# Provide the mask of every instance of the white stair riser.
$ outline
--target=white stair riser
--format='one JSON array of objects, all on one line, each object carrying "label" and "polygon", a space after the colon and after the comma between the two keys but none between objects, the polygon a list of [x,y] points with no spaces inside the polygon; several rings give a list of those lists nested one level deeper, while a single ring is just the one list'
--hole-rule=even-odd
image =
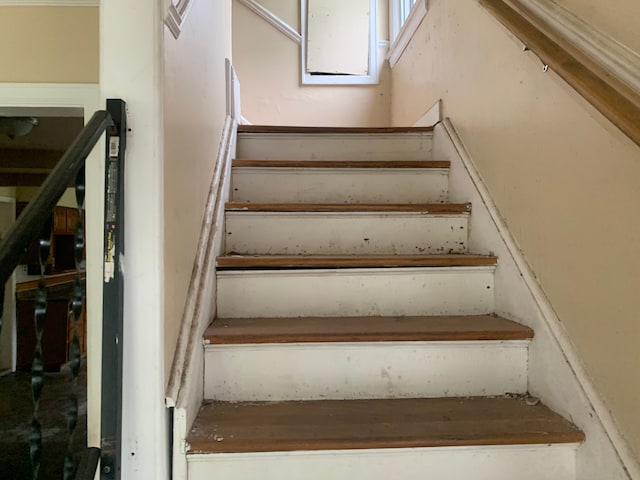
[{"label": "white stair riser", "polygon": [[363,269],[260,271],[218,271],[217,288],[218,316],[227,318],[256,317],[338,316],[395,315],[456,315],[487,314],[493,312],[493,267],[455,267],[451,268],[381,268]]},{"label": "white stair riser", "polygon": [[318,212],[292,213],[258,212],[227,212],[225,222],[225,251],[246,254],[336,254],[426,254],[465,253],[468,239],[468,214],[448,215],[430,215],[418,213],[322,213]]},{"label": "white stair riser", "polygon": [[447,201],[448,183],[448,169],[320,169],[300,168],[296,169],[243,167],[233,169],[232,186],[232,200],[240,202],[271,203],[443,203]]},{"label": "white stair riser", "polygon": [[350,450],[218,454],[206,455],[192,454],[188,456],[189,480],[208,480],[212,478],[231,480],[385,480],[393,479],[412,480],[438,479],[436,480],[575,480],[575,445],[551,445],[452,447],[420,448],[408,449],[403,448],[368,450]]},{"label": "white stair riser", "polygon": [[500,395],[509,392],[525,393],[527,386],[527,353],[528,341],[469,341],[463,342],[399,342],[273,344],[261,345],[214,345],[206,347],[205,360],[205,398],[224,401],[266,401],[383,398],[401,398]]},{"label": "white stair riser", "polygon": [[367,161],[390,160],[431,160],[432,142],[432,133],[408,133],[404,134],[323,134],[307,135],[285,134],[239,134],[236,158],[241,159],[268,160],[332,160],[339,161],[343,160],[354,161],[363,160]]}]

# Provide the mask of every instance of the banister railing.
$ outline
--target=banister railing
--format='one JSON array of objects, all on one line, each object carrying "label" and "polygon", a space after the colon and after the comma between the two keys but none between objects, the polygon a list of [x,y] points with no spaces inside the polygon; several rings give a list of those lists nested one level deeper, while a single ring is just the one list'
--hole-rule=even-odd
[{"label": "banister railing", "polygon": [[112,123],[110,114],[105,111],[97,111],[92,117],[61,158],[42,185],[37,195],[26,207],[0,245],[0,285],[4,285],[12,274],[29,245],[38,235],[59,200],[71,182],[75,180],[78,173],[84,165],[86,158],[104,132]]},{"label": "banister railing", "polygon": [[[76,273],[69,303],[68,317],[72,320],[72,338],[68,341],[69,365],[72,374],[70,401],[66,414],[68,433],[68,447],[63,470],[65,479],[93,479],[99,463],[102,463],[102,479],[120,479],[120,443],[122,399],[122,302],[123,280],[118,263],[119,256],[123,251],[123,192],[124,154],[126,139],[125,103],[118,99],[109,99],[106,110],[96,112],[71,144],[42,185],[37,195],[26,207],[0,244],[0,333],[2,328],[4,286],[32,242],[37,239],[40,269],[40,278],[35,296],[34,320],[36,335],[31,373],[31,391],[34,405],[29,437],[29,450],[33,479],[41,478],[40,466],[43,454],[42,436],[39,418],[39,404],[44,385],[44,364],[42,340],[47,318],[47,290],[44,279],[45,265],[50,253],[52,230],[52,212],[70,183],[75,180],[78,219],[75,229],[73,245]],[[78,329],[85,295],[84,274],[81,270],[86,237],[82,217],[85,193],[84,171],[86,159],[105,131],[107,140],[105,170],[105,268],[113,269],[112,274],[103,283],[104,302],[103,319],[102,384],[102,419],[101,448],[89,448],[83,453],[81,464],[76,466],[72,447],[79,411],[76,391],[81,363]]]},{"label": "banister railing", "polygon": [[539,57],[546,69],[551,69],[635,143],[640,147],[640,94],[595,59],[563,37],[561,33],[553,34],[554,29],[537,16],[518,0],[479,0],[480,4],[525,45],[525,49],[534,53]]}]

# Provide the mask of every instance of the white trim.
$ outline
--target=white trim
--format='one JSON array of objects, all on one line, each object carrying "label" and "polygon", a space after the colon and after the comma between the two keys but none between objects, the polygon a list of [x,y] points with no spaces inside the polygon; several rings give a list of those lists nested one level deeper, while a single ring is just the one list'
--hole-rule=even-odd
[{"label": "white trim", "polygon": [[307,48],[306,44],[307,28],[307,10],[308,4],[307,0],[300,0],[300,6],[301,46],[301,83],[304,85],[354,85],[375,84],[379,83],[378,61],[377,8],[377,0],[370,0],[369,29],[369,54],[368,75],[311,75],[306,72],[306,66]]},{"label": "white trim", "polygon": [[60,108],[71,107],[82,108],[86,114],[98,109],[100,92],[98,84],[69,84],[25,83],[0,83],[0,112],[2,107],[53,107]]},{"label": "white trim", "polygon": [[226,114],[238,122],[242,118],[240,98],[240,84],[239,79],[231,62],[227,57],[225,60],[226,88]]},{"label": "white trim", "polygon": [[0,0],[0,6],[43,6],[66,7],[98,7],[101,0]]},{"label": "white trim", "polygon": [[182,27],[193,3],[193,0],[178,0],[176,3],[171,2],[164,20],[165,24],[169,29],[175,38],[177,39],[182,31]]},{"label": "white trim", "polygon": [[186,437],[203,400],[204,376],[204,349],[202,343],[202,336],[211,319],[215,316],[215,301],[211,302],[211,297],[216,291],[215,257],[221,253],[224,233],[224,205],[229,196],[230,184],[231,161],[235,156],[235,144],[237,132],[237,122],[227,115],[224,125],[216,163],[209,192],[186,302],[165,399],[167,406],[174,407],[172,479],[179,480],[187,480],[187,458],[185,454]]},{"label": "white trim", "polygon": [[419,127],[424,126],[433,126],[442,121],[442,101],[438,100],[427,110],[419,120],[415,122],[413,126]]},{"label": "white trim", "polygon": [[638,92],[640,92],[640,54],[594,28],[561,5],[552,0],[519,0],[517,4],[507,0],[510,5],[517,10],[519,3],[528,9],[551,27],[553,31],[558,33],[601,64],[615,76],[621,79]]},{"label": "white trim", "polygon": [[[640,480],[640,469],[628,445],[621,435],[610,412],[597,393],[575,350],[571,341],[535,276],[503,219],[473,161],[450,120],[446,117],[441,124],[458,154],[489,216],[517,270],[532,298],[543,322],[561,353],[564,361],[568,363],[572,375],[575,379],[575,383],[589,404],[588,410],[596,415],[589,414],[589,420],[599,424],[629,478],[635,480]],[[477,207],[473,210],[476,215],[481,207]],[[568,398],[566,392],[562,392],[564,399]],[[506,263],[506,258],[501,265]],[[558,371],[553,375],[559,375]]]},{"label": "white trim", "polygon": [[410,13],[397,36],[392,42],[387,56],[390,66],[393,68],[408,45],[427,13],[427,0],[418,0],[412,8]]},{"label": "white trim", "polygon": [[301,44],[302,40],[301,34],[295,29],[254,0],[236,0],[240,3],[253,12],[272,26],[296,43]]}]

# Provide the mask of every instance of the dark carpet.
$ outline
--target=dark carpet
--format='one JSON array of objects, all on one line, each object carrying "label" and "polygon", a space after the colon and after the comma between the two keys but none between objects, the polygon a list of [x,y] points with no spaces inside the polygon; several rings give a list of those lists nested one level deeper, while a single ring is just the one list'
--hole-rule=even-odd
[{"label": "dark carpet", "polygon": [[[0,480],[17,479],[33,479],[30,460],[28,440],[33,409],[30,384],[30,373],[18,372],[0,377]],[[71,375],[67,370],[60,373],[46,373],[44,387],[41,398],[39,419],[42,427],[43,454],[39,479],[62,479],[64,459],[69,439],[66,423],[66,417],[71,391]],[[78,381],[78,424],[75,432],[73,444],[74,460],[78,462],[86,447],[86,368],[82,368]]]}]

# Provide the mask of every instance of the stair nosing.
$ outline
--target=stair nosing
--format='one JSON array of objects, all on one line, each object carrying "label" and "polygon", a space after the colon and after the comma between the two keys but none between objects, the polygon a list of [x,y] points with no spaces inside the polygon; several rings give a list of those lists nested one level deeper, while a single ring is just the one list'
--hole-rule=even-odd
[{"label": "stair nosing", "polygon": [[284,168],[311,169],[381,169],[385,170],[400,169],[421,169],[428,170],[433,169],[437,170],[450,169],[451,161],[412,161],[408,160],[388,161],[344,161],[310,160],[262,160],[234,159],[232,163],[232,168],[271,168],[275,169]]},{"label": "stair nosing", "polygon": [[[212,346],[217,345],[311,343],[362,343],[385,342],[443,342],[504,341],[531,340],[535,334],[532,329],[496,315],[470,315],[465,316],[381,317],[316,317],[284,318],[217,318],[207,329],[204,334],[205,343]],[[421,329],[398,328],[397,322],[413,322],[424,323]],[[438,324],[454,324],[448,329],[438,328]],[[369,327],[374,331],[362,331]],[[255,332],[262,329],[263,333]],[[464,324],[469,321],[469,326]]]},{"label": "stair nosing", "polygon": [[466,267],[497,266],[497,257],[489,255],[457,254],[451,255],[300,255],[231,255],[219,256],[216,260],[217,268],[225,270],[243,268],[288,268],[292,269],[313,268],[317,269],[328,268],[382,268],[405,267]]},{"label": "stair nosing", "polygon": [[232,213],[251,212],[349,212],[357,213],[362,212],[384,212],[435,214],[466,214],[470,213],[472,208],[471,203],[465,203],[455,204],[451,203],[395,204],[375,204],[367,203],[359,204],[347,203],[343,204],[323,203],[264,203],[242,202],[228,202],[225,206],[225,210]]},{"label": "stair nosing", "polygon": [[434,126],[420,127],[342,127],[320,126],[299,126],[277,125],[238,125],[237,130],[238,134],[248,133],[303,134],[374,134],[433,133]]}]

